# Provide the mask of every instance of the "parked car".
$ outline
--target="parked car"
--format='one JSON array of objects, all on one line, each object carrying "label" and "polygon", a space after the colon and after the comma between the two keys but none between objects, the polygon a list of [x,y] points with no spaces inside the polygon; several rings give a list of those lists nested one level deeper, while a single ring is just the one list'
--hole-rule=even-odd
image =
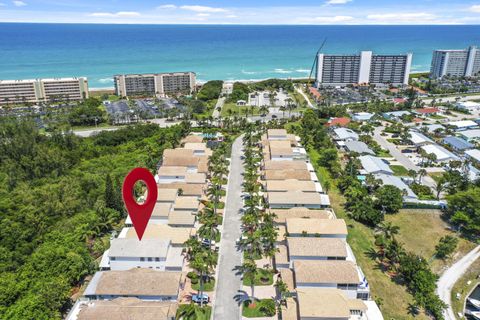
[{"label": "parked car", "polygon": [[201,303],[209,303],[210,299],[208,295],[204,293],[204,294],[201,295],[197,294],[192,295],[192,296],[191,300],[196,303],[200,304]]}]

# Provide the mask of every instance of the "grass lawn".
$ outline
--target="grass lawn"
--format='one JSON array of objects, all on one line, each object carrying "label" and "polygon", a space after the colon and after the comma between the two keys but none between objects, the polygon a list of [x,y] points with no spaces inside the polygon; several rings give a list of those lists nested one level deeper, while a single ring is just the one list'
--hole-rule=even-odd
[{"label": "grass lawn", "polygon": [[262,302],[267,300],[272,301],[274,301],[271,299],[263,299],[255,303],[255,307],[249,307],[249,302],[244,303],[242,309],[242,316],[249,318],[263,317],[267,317],[268,315],[261,311],[260,308],[262,306]]},{"label": "grass lawn", "polygon": [[[210,292],[214,290],[215,286],[215,279],[212,278],[211,277],[209,282],[204,282],[203,285],[203,291]],[[195,283],[197,284],[192,284],[192,289],[195,290],[200,290],[200,282]]]},{"label": "grass lawn", "polygon": [[452,264],[453,261],[459,258],[472,249],[475,245],[471,242],[460,238],[456,254],[452,257],[450,261],[445,261],[433,258],[435,252],[435,248],[440,238],[446,235],[455,235],[455,233],[447,229],[447,225],[440,217],[441,211],[432,209],[403,209],[398,214],[386,216],[386,221],[392,222],[395,225],[400,227],[400,232],[396,237],[404,246],[407,251],[411,251],[422,256],[428,260],[432,259],[431,263],[433,271],[438,273],[446,266]]},{"label": "grass lawn", "polygon": [[[258,269],[256,274],[255,276],[254,285],[257,286],[263,286],[272,285],[273,283],[273,274],[272,270],[262,269]],[[248,286],[252,285],[251,284],[251,280],[244,277],[243,281],[243,285]],[[262,278],[268,279],[268,280],[264,282]]]},{"label": "grass lawn", "polygon": [[438,115],[433,114],[429,116],[430,118],[435,119],[445,119],[446,117],[439,115]]},{"label": "grass lawn", "polygon": [[[451,303],[455,314],[459,312],[463,313],[464,304],[466,297],[470,292],[479,282],[477,277],[480,273],[480,259],[477,259],[471,266],[468,270],[455,284],[452,289]],[[461,296],[458,300],[456,296],[459,292]],[[467,283],[471,280],[470,284]]]},{"label": "grass lawn", "polygon": [[[182,319],[187,320],[210,320],[211,316],[211,306],[204,306],[202,309],[198,308],[198,310],[195,314],[191,316],[186,318],[185,317]],[[177,310],[176,319],[180,319],[179,314],[180,316],[181,311],[189,307],[189,305],[187,304],[180,304]]]},{"label": "grass lawn", "polygon": [[377,154],[378,157],[392,157],[388,150],[381,149]]},{"label": "grass lawn", "polygon": [[408,170],[404,167],[400,165],[390,165],[391,170],[393,171],[395,176],[408,176]]},{"label": "grass lawn", "polygon": [[431,172],[427,174],[436,182],[437,183],[438,183],[440,179],[443,175],[443,173],[441,172]]},{"label": "grass lawn", "polygon": [[[222,109],[221,114],[222,117],[226,117],[235,115],[235,114],[239,116],[245,116],[245,111],[248,107],[248,112],[250,116],[252,113],[252,108],[248,106],[237,106],[236,103],[230,102],[229,103],[225,103]],[[258,115],[260,114],[258,106],[253,108],[253,113],[254,115]],[[227,110],[231,110],[231,114],[229,111]]]}]

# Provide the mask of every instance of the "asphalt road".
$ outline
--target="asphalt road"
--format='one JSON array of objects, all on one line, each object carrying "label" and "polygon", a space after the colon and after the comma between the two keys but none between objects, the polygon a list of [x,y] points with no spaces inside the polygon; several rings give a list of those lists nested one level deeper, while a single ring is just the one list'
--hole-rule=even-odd
[{"label": "asphalt road", "polygon": [[241,318],[240,312],[240,308],[233,298],[242,287],[242,282],[241,277],[234,269],[242,263],[242,255],[236,246],[236,241],[241,235],[241,216],[239,211],[243,206],[241,195],[244,167],[241,159],[242,151],[242,137],[238,137],[234,142],[232,148],[231,163],[228,187],[224,215],[223,230],[220,245],[218,271],[217,280],[216,297],[214,306],[213,319],[224,319],[233,320]]},{"label": "asphalt road", "polygon": [[[421,168],[414,164],[405,154],[401,153],[399,149],[391,142],[387,141],[385,137],[381,136],[381,133],[385,127],[381,126],[375,128],[374,135],[374,140],[378,142],[383,149],[387,149],[394,158],[403,166],[408,170],[415,170],[417,173]],[[422,178],[422,184],[423,184],[431,188],[435,193],[436,183],[431,177],[427,175]]]},{"label": "asphalt road", "polygon": [[445,320],[455,320],[457,319],[451,307],[451,291],[454,285],[468,269],[473,262],[480,257],[480,246],[477,246],[443,273],[437,283],[437,293],[441,299],[443,301],[448,304],[448,308],[444,311]]}]

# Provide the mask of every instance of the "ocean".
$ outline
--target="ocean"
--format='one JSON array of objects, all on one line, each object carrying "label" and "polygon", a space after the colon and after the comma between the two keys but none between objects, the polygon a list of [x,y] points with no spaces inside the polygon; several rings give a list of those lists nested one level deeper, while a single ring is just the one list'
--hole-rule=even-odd
[{"label": "ocean", "polygon": [[233,80],[256,80],[274,77],[281,78],[308,77],[317,50],[325,39],[324,52],[344,54],[357,52],[361,50],[371,50],[377,53],[414,53],[412,71],[426,71],[430,69],[431,56],[434,49],[458,49],[473,45],[480,45],[480,26],[289,26],[284,25],[266,26],[240,25],[133,25],[0,23],[0,79],[21,79],[82,76],[88,77],[90,88],[102,88],[113,87],[112,75],[122,73],[148,73],[182,71],[195,71],[200,82],[214,79]]}]

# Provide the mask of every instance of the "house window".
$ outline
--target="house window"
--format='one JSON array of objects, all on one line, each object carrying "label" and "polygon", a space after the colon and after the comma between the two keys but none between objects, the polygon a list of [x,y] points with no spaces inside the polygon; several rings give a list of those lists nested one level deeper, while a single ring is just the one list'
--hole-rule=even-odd
[{"label": "house window", "polygon": [[157,257],[156,256],[155,261],[159,262],[160,260],[161,259]]},{"label": "house window", "polygon": [[150,256],[148,259],[149,262],[153,260],[152,259]]},{"label": "house window", "polygon": [[144,262],[142,261],[145,261],[145,258],[141,257],[140,260],[140,261]]},{"label": "house window", "polygon": [[115,261],[116,259],[116,257],[111,257],[111,259],[110,257],[111,261]]}]

